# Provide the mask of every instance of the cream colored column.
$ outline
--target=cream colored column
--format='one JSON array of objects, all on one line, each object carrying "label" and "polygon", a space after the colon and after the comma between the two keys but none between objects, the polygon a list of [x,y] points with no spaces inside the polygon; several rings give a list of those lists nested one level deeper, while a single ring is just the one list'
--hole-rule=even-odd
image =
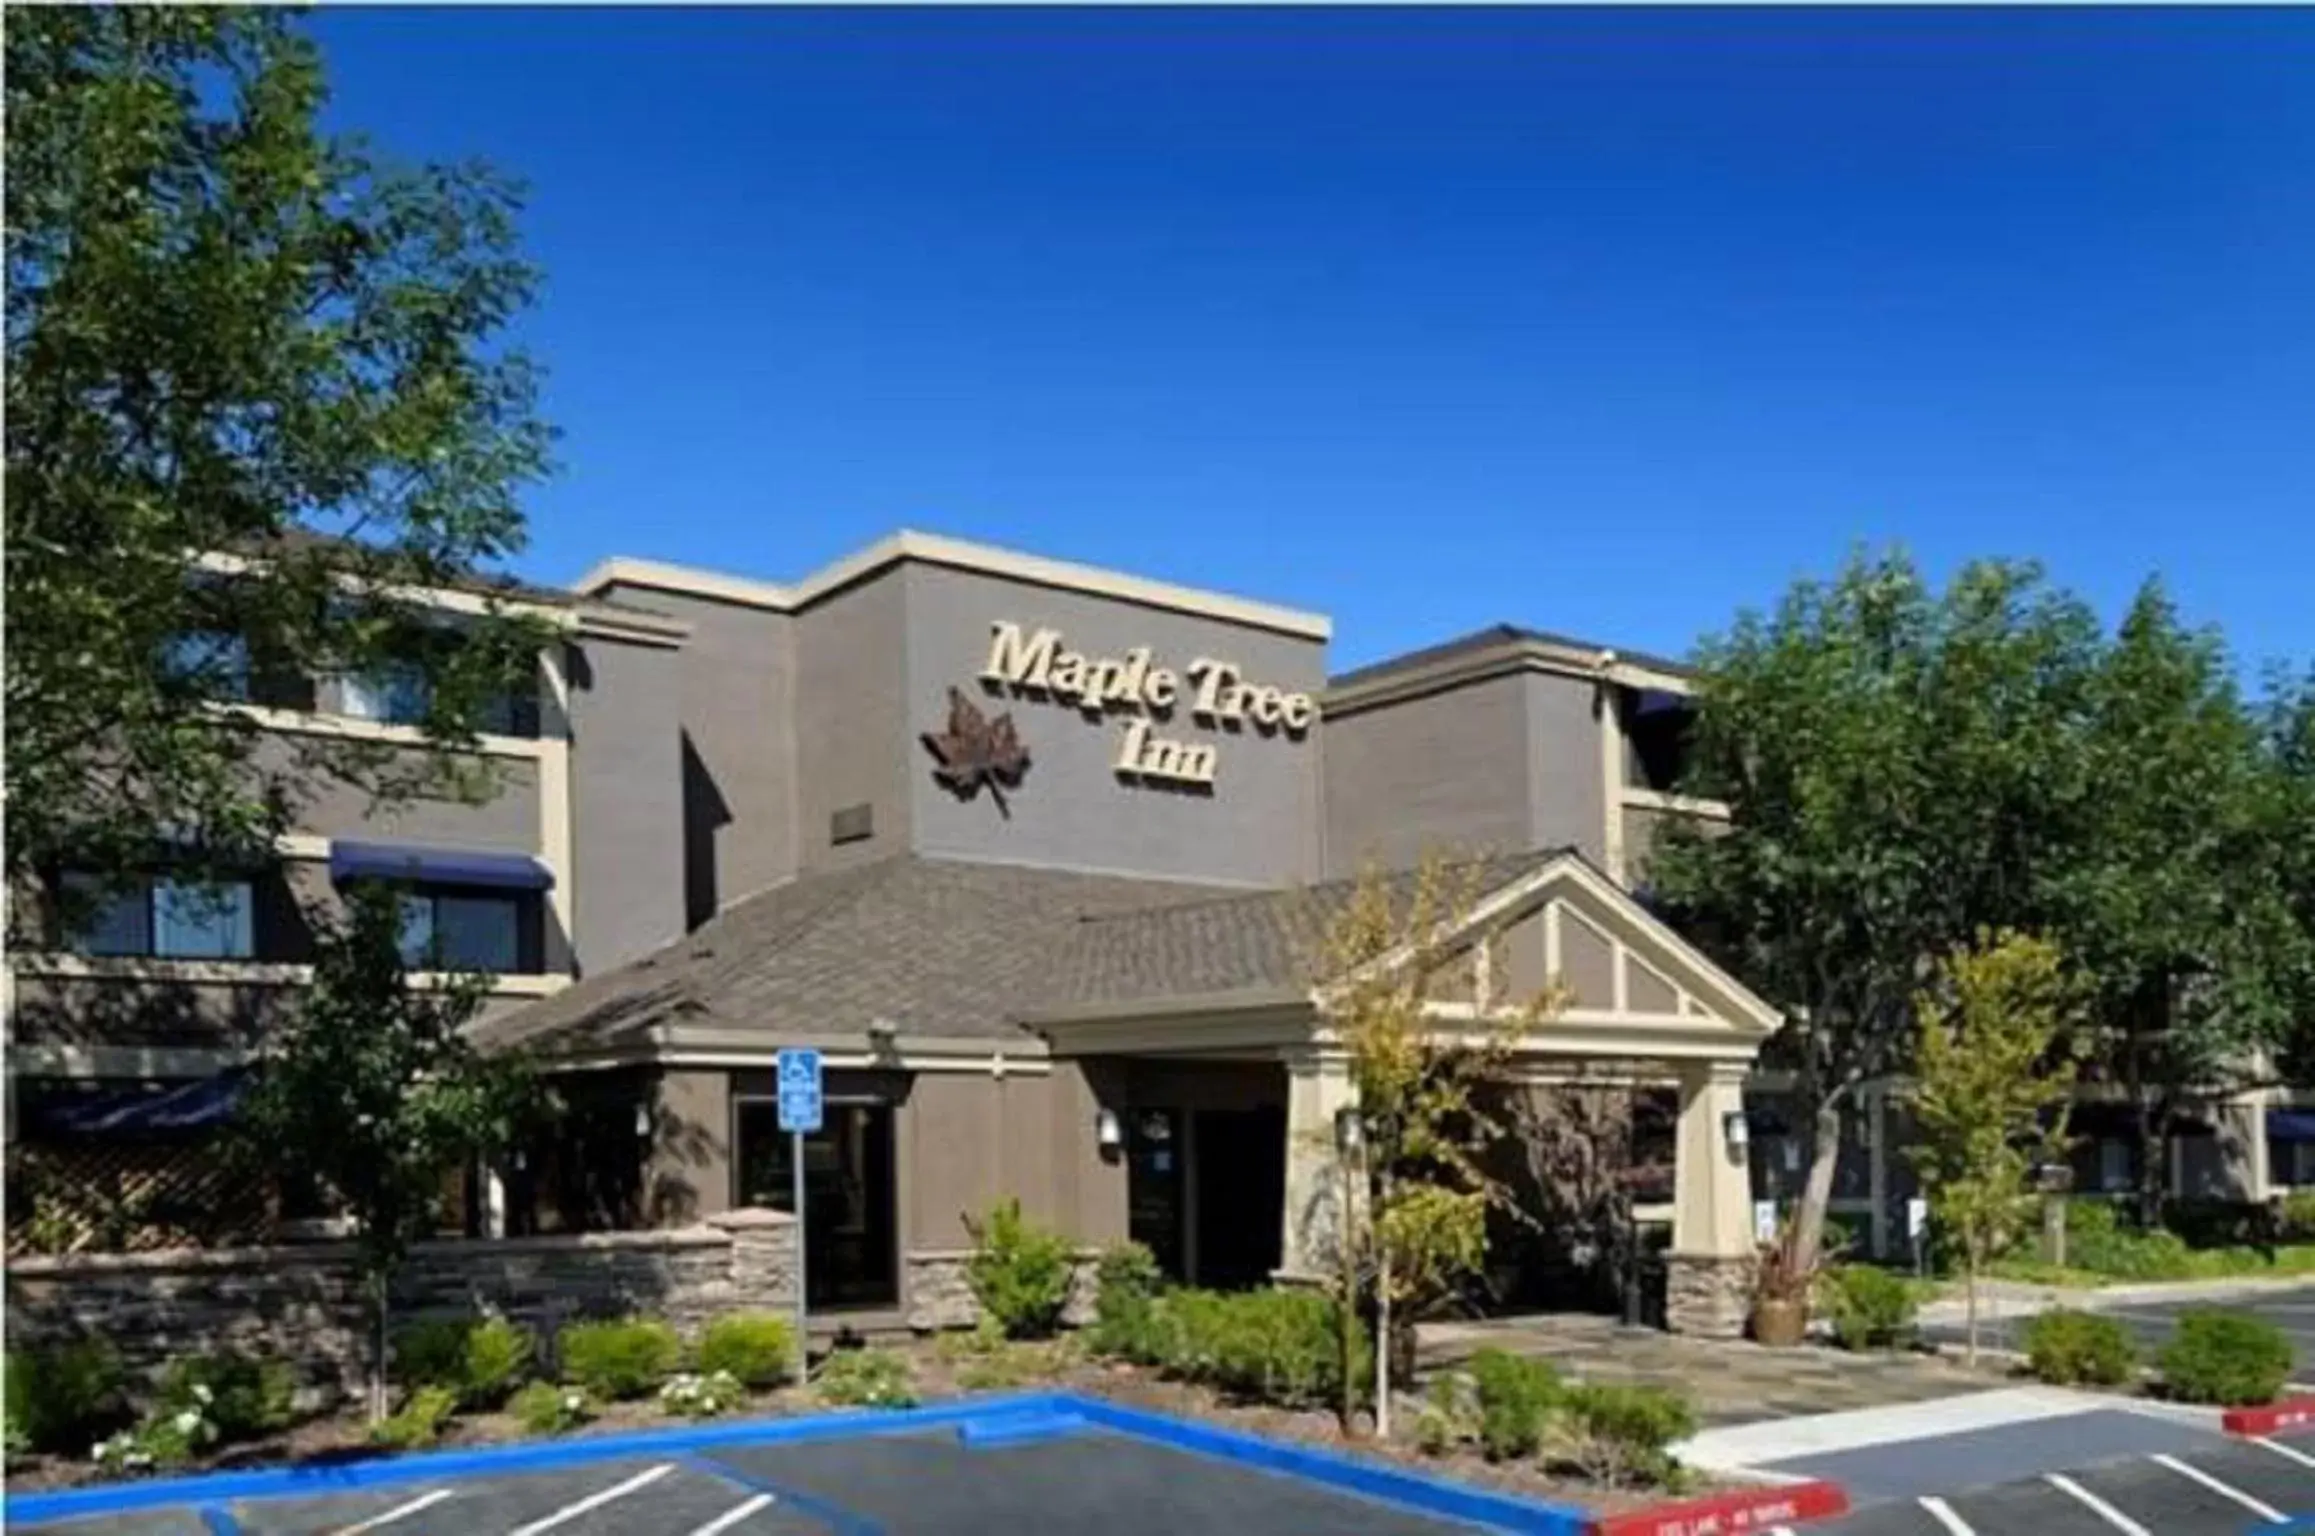
[{"label": "cream colored column", "polygon": [[1357,1102],[1347,1057],[1342,1052],[1312,1048],[1287,1056],[1288,1094],[1285,1199],[1279,1276],[1287,1280],[1313,1280],[1331,1274],[1347,1191],[1336,1143],[1336,1112]]},{"label": "cream colored column", "polygon": [[1626,883],[1626,859],[1623,792],[1625,785],[1625,741],[1620,712],[1620,689],[1612,679],[1604,675],[1598,684],[1597,707],[1600,719],[1600,753],[1605,820],[1602,859],[1605,872],[1619,887]]},{"label": "cream colored column", "polygon": [[1716,1062],[1687,1066],[1681,1071],[1676,1150],[1676,1200],[1672,1250],[1675,1255],[1713,1259],[1742,1258],[1753,1251],[1749,1170],[1744,1152],[1728,1146],[1727,1118],[1743,1112],[1742,1086],[1747,1067],[1742,1062]]},{"label": "cream colored column", "polygon": [[560,644],[547,647],[541,654],[541,685],[540,752],[537,761],[537,796],[540,816],[539,853],[555,877],[547,895],[549,920],[545,925],[544,969],[549,975],[571,976],[573,969],[575,877],[571,815],[571,738],[568,689]]},{"label": "cream colored column", "polygon": [[2215,1116],[2215,1138],[2220,1165],[2236,1199],[2264,1202],[2274,1191],[2265,1121],[2270,1094],[2257,1090],[2224,1103]]}]

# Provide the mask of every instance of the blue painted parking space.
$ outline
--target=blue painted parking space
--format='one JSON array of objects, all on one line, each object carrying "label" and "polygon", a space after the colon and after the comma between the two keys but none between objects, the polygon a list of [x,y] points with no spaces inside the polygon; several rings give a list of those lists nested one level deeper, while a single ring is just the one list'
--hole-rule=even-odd
[{"label": "blue painted parking space", "polygon": [[1170,1536],[1183,1530],[1289,1530],[1321,1536],[1426,1536],[1470,1530],[1574,1536],[1587,1526],[1586,1513],[1427,1476],[1387,1463],[1279,1442],[1064,1394],[1031,1394],[923,1409],[705,1425],[695,1428],[117,1485],[8,1498],[0,1509],[8,1527],[74,1536],[319,1536],[605,1536],[632,1530],[679,1536],[853,1536],[1100,1529],[1106,1536]]}]

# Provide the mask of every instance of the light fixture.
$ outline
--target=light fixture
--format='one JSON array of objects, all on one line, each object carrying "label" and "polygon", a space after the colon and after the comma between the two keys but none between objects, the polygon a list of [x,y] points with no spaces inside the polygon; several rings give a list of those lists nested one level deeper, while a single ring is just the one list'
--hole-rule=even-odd
[{"label": "light fixture", "polygon": [[889,1018],[879,1016],[870,1022],[867,1033],[871,1051],[881,1053],[891,1051],[895,1046],[898,1030],[897,1024]]},{"label": "light fixture", "polygon": [[1723,1117],[1724,1138],[1729,1151],[1742,1153],[1749,1145],[1749,1125],[1746,1113],[1740,1110],[1726,1112]]},{"label": "light fixture", "polygon": [[1356,1156],[1363,1147],[1363,1120],[1356,1106],[1344,1106],[1336,1111],[1334,1125],[1336,1143],[1339,1151],[1346,1156]]},{"label": "light fixture", "polygon": [[1095,1124],[1097,1145],[1101,1150],[1110,1151],[1117,1149],[1122,1143],[1123,1135],[1121,1122],[1116,1112],[1109,1107],[1101,1107],[1096,1111]]},{"label": "light fixture", "polygon": [[638,1103],[635,1119],[635,1133],[638,1138],[648,1138],[652,1133],[652,1118],[650,1105]]}]

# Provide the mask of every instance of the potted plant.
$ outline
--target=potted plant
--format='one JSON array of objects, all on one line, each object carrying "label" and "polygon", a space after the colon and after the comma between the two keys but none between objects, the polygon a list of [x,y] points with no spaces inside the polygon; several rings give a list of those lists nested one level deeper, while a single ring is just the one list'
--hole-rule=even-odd
[{"label": "potted plant", "polygon": [[1756,1265],[1751,1330],[1756,1342],[1769,1347],[1794,1347],[1805,1339],[1812,1276],[1795,1262],[1789,1242],[1782,1241],[1761,1247]]}]

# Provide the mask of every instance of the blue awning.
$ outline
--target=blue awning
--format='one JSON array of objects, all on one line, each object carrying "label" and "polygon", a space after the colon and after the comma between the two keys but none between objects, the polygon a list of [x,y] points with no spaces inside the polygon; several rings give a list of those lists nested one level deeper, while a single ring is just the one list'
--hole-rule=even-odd
[{"label": "blue awning", "polygon": [[2290,1141],[2315,1141],[2315,1111],[2278,1109],[2267,1112],[2267,1133],[2272,1138]]},{"label": "blue awning", "polygon": [[364,878],[537,890],[552,888],[554,875],[544,863],[530,855],[332,840],[330,856],[331,877],[336,884]]},{"label": "blue awning", "polygon": [[94,1136],[192,1130],[217,1124],[231,1117],[247,1084],[247,1072],[236,1069],[158,1092],[138,1091],[98,1094],[46,1106],[38,1117],[46,1128],[74,1135]]}]

